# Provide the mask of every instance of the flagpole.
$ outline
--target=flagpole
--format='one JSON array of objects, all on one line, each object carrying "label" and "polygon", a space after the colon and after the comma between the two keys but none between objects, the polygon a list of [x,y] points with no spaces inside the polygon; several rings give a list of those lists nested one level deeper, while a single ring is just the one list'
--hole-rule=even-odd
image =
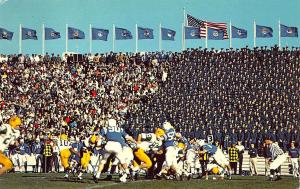
[{"label": "flagpole", "polygon": [[186,10],[184,6],[183,11],[183,21],[185,27],[186,25]]},{"label": "flagpole", "polygon": [[208,48],[208,27],[206,23],[206,35],[205,48]]},{"label": "flagpole", "polygon": [[279,50],[281,47],[281,30],[280,19],[278,23],[279,31],[279,37],[278,35],[279,39]]},{"label": "flagpole", "polygon": [[42,28],[42,54],[45,55],[45,27],[43,23]]},{"label": "flagpole", "polygon": [[113,23],[113,31],[112,40],[113,44],[112,49],[113,53],[115,50],[115,26]]},{"label": "flagpole", "polygon": [[230,19],[230,29],[229,27],[230,35],[230,39],[229,37],[230,41],[230,48],[232,48],[232,24]]},{"label": "flagpole", "polygon": [[136,31],[136,47],[135,51],[137,54],[138,50],[138,28],[136,23],[136,29],[135,27]]},{"label": "flagpole", "polygon": [[22,27],[20,23],[19,30],[19,54],[23,53],[22,52]]},{"label": "flagpole", "polygon": [[68,24],[66,24],[66,52],[68,52],[68,36],[69,38],[68,33]]},{"label": "flagpole", "polygon": [[184,34],[185,36],[184,29],[184,23],[182,23],[182,51],[186,50],[185,49],[185,39]]},{"label": "flagpole", "polygon": [[161,29],[161,24],[160,22],[159,29],[159,52],[163,51],[162,50],[162,37],[161,34],[162,36]]},{"label": "flagpole", "polygon": [[92,51],[92,26],[90,23],[90,27],[89,30],[90,28],[89,32],[90,38],[89,37],[90,42],[89,46],[90,45],[89,47],[89,51],[91,55]]},{"label": "flagpole", "polygon": [[256,46],[256,23],[254,19],[254,49]]},{"label": "flagpole", "polygon": [[78,53],[79,46],[78,43],[78,39],[77,38],[75,39],[76,45],[76,52]]}]

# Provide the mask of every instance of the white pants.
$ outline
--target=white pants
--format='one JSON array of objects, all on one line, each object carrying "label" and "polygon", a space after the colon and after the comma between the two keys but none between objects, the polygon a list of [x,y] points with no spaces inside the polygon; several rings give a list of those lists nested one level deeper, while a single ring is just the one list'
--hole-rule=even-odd
[{"label": "white pants", "polygon": [[196,152],[194,150],[190,149],[188,150],[187,151],[186,159],[187,163],[188,164],[192,167],[196,166],[195,165],[196,156]]},{"label": "white pants", "polygon": [[122,160],[119,161],[126,163],[127,165],[131,164],[132,160],[133,162],[134,157],[133,152],[131,148],[127,146],[124,146],[122,152],[122,157],[121,155]]},{"label": "white pants", "polygon": [[214,160],[220,165],[222,165],[220,166],[227,165],[225,166],[229,165],[229,162],[226,158],[224,154],[221,149],[217,149],[216,153],[213,155]]},{"label": "white pants", "polygon": [[104,152],[103,159],[102,158],[101,163],[105,164],[107,160],[111,154],[115,154],[117,159],[122,163],[123,163],[125,162],[120,160],[124,160],[124,158],[122,158],[123,151],[122,148],[121,144],[118,142],[112,141],[108,141],[104,148],[105,150],[105,154]]},{"label": "white pants", "polygon": [[270,170],[274,170],[278,168],[280,165],[284,163],[285,160],[286,162],[287,155],[285,154],[281,154],[283,155],[279,155],[273,162],[271,162],[270,166]]},{"label": "white pants", "polygon": [[98,158],[99,160],[100,156],[99,154],[97,155],[93,155],[95,154],[91,155],[90,162],[88,166],[87,171],[89,173],[93,173],[95,169],[99,164]]},{"label": "white pants", "polygon": [[32,156],[27,155],[27,165],[30,166],[35,166],[36,164],[36,156],[34,155],[30,155]]},{"label": "white pants", "polygon": [[21,155],[19,153],[18,157],[19,165],[20,167],[25,165],[25,162],[27,162],[28,156],[27,154]]},{"label": "white pants", "polygon": [[181,160],[179,160],[177,167],[177,172],[178,174],[188,176],[189,174],[185,169],[185,162]]},{"label": "white pants", "polygon": [[293,172],[293,176],[298,176],[299,172],[298,169],[299,167],[298,158],[291,158],[292,168]]},{"label": "white pants", "polygon": [[173,167],[177,168],[177,157],[178,149],[177,151],[176,147],[172,146],[166,148],[166,153],[165,155],[166,159],[166,163],[167,167],[175,166]]}]

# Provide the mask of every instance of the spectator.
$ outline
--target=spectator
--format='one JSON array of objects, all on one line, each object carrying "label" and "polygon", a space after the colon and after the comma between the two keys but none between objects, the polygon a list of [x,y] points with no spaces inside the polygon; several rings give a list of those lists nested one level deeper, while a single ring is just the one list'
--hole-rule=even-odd
[{"label": "spectator", "polygon": [[27,145],[22,137],[20,140],[20,142],[18,148],[19,156],[18,160],[19,164],[19,170],[20,172],[24,172],[24,170],[26,174],[27,172],[27,164],[29,157],[29,156],[31,153],[31,151],[28,145],[28,143]]},{"label": "spectator", "polygon": [[60,158],[58,157],[60,157],[59,152],[59,147],[58,147],[56,142],[53,142],[53,154],[52,158],[54,171],[52,172],[57,172],[55,173],[59,172],[59,162]]},{"label": "spectator", "polygon": [[36,164],[33,171],[37,173],[40,173],[41,172],[41,168],[43,163],[43,156],[42,151],[44,147],[44,146],[43,142],[41,142],[39,137],[37,138],[36,138],[34,143],[32,145],[32,152],[35,157],[36,161]]},{"label": "spectator", "polygon": [[239,167],[239,175],[242,175],[242,170],[243,160],[243,156],[245,148],[244,147],[241,142],[242,141],[238,141],[238,145],[237,143],[236,147],[238,150],[238,157],[239,161],[238,159]]},{"label": "spectator", "polygon": [[293,142],[295,141],[291,142],[290,146],[291,146],[289,150],[288,151],[289,156],[292,166],[293,174],[294,178],[300,177],[299,176],[299,165],[298,163],[300,154],[298,149],[296,148],[295,147],[295,143]]},{"label": "spectator", "polygon": [[258,171],[257,173],[257,164],[258,150],[256,149],[254,144],[252,143],[250,146],[248,153],[250,157],[249,160],[250,170],[250,174],[252,177],[254,172],[254,175],[257,175]]}]

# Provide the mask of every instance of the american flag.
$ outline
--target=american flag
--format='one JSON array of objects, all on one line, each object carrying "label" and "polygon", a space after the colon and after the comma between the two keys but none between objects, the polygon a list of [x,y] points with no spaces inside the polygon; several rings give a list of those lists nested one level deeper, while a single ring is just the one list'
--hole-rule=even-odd
[{"label": "american flag", "polygon": [[188,26],[199,27],[200,29],[200,37],[206,38],[206,26],[213,29],[223,30],[224,32],[224,39],[228,39],[227,27],[226,23],[220,23],[210,22],[198,19],[188,14],[187,15]]}]

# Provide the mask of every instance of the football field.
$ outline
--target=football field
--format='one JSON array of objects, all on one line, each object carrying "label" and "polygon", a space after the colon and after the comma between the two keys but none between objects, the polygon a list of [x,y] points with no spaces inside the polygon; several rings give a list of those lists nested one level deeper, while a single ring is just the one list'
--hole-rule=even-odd
[{"label": "football field", "polygon": [[189,181],[181,181],[159,180],[144,180],[130,181],[127,183],[121,183],[115,178],[111,181],[100,181],[97,185],[92,179],[91,175],[84,175],[85,179],[82,181],[78,181],[74,179],[67,181],[62,178],[64,174],[24,174],[12,173],[10,174],[6,174],[0,177],[0,189],[51,189],[55,188],[62,189],[96,189],[100,188],[111,189],[188,189],[192,188],[199,189],[265,189],[299,189],[299,180],[291,177],[284,177],[280,180],[276,181],[267,181],[265,176],[246,177],[238,176],[234,176],[232,180],[215,180],[193,179]]}]

